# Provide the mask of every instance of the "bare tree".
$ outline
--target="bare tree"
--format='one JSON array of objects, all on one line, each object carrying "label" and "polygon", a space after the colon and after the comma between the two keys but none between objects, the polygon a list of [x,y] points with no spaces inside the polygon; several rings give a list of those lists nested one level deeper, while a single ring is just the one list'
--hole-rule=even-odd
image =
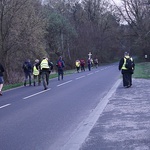
[{"label": "bare tree", "polygon": [[44,29],[44,22],[40,13],[38,13],[38,9],[40,6],[40,1],[36,0],[1,0],[0,5],[0,41],[0,60],[3,61],[4,65],[6,69],[6,81],[9,82],[15,82],[20,80],[20,74],[22,70],[22,64],[25,59],[30,58],[37,56],[45,52],[43,52],[44,48],[43,41],[42,42],[44,32],[43,27]]},{"label": "bare tree", "polygon": [[120,13],[126,21],[128,24],[130,28],[128,28],[128,37],[129,35],[132,40],[134,37],[134,42],[132,42],[131,46],[130,44],[130,48],[132,51],[136,49],[136,53],[140,55],[144,58],[143,55],[148,54],[146,55],[150,55],[150,46],[149,42],[148,42],[150,38],[149,34],[150,30],[150,5],[148,0],[122,0],[122,8],[118,7],[117,7]]}]

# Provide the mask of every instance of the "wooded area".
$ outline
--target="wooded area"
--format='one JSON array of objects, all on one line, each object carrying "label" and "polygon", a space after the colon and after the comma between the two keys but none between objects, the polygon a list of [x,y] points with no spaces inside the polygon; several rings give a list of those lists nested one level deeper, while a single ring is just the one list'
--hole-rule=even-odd
[{"label": "wooded area", "polygon": [[120,59],[125,51],[129,51],[133,55],[143,59],[146,54],[149,61],[150,59],[150,0],[122,0],[122,5],[117,6],[113,0],[43,0],[0,0],[0,61],[3,65],[5,69],[5,81],[8,83],[12,83],[21,82],[23,74],[22,65],[27,58],[33,61],[38,58],[39,59],[46,55],[47,55],[54,64],[59,55],[62,55],[68,69],[74,68],[76,58],[77,59],[83,59],[87,60],[89,52],[92,52],[92,58],[98,58],[100,63],[109,62]]}]

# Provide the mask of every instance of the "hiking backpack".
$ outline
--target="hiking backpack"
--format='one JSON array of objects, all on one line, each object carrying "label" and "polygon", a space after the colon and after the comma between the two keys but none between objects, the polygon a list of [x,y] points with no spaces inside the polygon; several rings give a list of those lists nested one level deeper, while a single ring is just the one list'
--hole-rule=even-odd
[{"label": "hiking backpack", "polygon": [[125,58],[126,60],[125,67],[128,69],[133,69],[133,60],[132,62],[131,58]]},{"label": "hiking backpack", "polygon": [[62,62],[60,61],[58,61],[58,67],[61,68],[62,68]]}]

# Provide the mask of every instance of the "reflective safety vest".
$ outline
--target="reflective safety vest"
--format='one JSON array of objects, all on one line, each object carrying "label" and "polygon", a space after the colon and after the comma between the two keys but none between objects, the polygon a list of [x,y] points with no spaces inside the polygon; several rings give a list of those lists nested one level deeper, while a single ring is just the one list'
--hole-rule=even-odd
[{"label": "reflective safety vest", "polygon": [[33,68],[33,75],[39,75],[39,71],[36,67],[35,65]]},{"label": "reflective safety vest", "polygon": [[125,67],[126,61],[126,57],[127,59],[131,57],[127,56],[124,58],[124,64],[123,64],[121,69],[125,70],[129,70]]},{"label": "reflective safety vest", "polygon": [[42,69],[49,69],[50,68],[48,64],[48,62],[45,58],[44,61],[43,59],[40,65],[42,71]]},{"label": "reflective safety vest", "polygon": [[80,67],[80,62],[78,61],[76,61],[76,67]]}]

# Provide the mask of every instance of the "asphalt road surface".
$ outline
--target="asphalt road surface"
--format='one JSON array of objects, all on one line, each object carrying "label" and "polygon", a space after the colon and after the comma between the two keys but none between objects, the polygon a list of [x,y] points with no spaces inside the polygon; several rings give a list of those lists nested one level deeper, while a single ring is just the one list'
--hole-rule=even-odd
[{"label": "asphalt road surface", "polygon": [[95,110],[102,100],[110,91],[117,81],[120,75],[117,64],[108,65],[99,67],[90,71],[86,70],[85,72],[76,73],[69,75],[65,76],[63,81],[58,81],[57,78],[50,80],[50,82],[48,90],[44,91],[42,86],[32,86],[22,87],[4,92],[0,99],[0,150],[71,150],[71,139],[78,142],[75,144],[79,146],[81,144],[89,133],[90,127],[82,133],[82,129],[89,123],[88,119],[92,120],[92,125],[96,121],[96,117],[94,120],[94,115],[91,117],[89,117]]}]

